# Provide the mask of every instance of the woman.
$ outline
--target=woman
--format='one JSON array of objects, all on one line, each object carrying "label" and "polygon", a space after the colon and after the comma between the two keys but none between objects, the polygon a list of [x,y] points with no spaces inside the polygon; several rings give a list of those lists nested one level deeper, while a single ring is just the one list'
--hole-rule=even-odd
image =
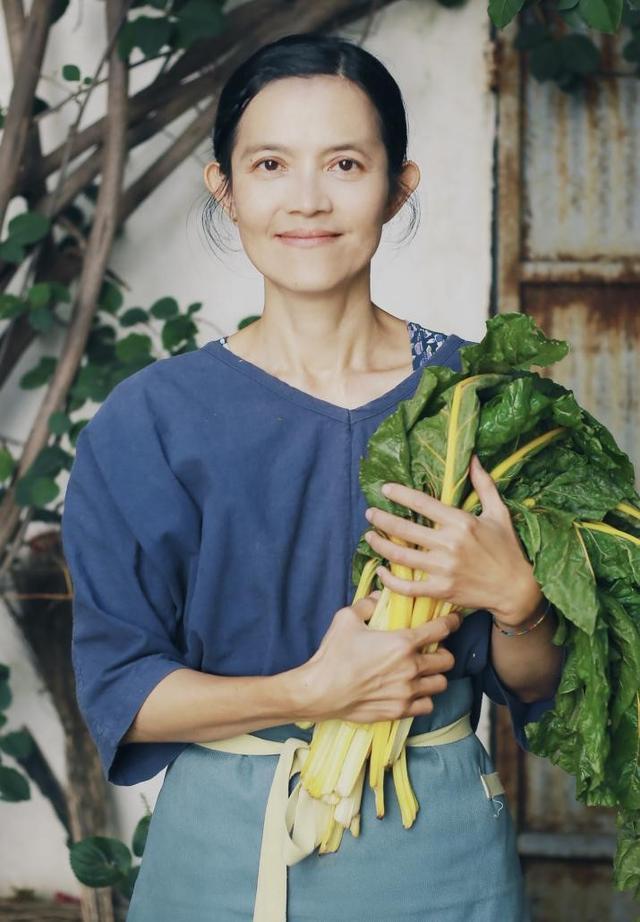
[{"label": "woman", "polygon": [[[405,830],[390,786],[383,821],[376,820],[371,790],[365,785],[359,838],[346,834],[336,854],[309,854],[288,868],[288,891],[280,888],[283,818],[276,816],[276,840],[263,840],[263,821],[283,741],[312,738],[294,722],[335,717],[365,722],[412,715],[412,734],[456,724],[468,714],[475,729],[483,691],[509,707],[522,746],[524,725],[552,706],[563,652],[551,643],[555,625],[492,480],[474,457],[470,474],[484,507],[478,518],[400,485],[391,485],[390,498],[439,524],[435,530],[376,509],[368,540],[380,555],[429,572],[425,582],[401,581],[382,568],[380,582],[402,593],[432,595],[473,611],[462,621],[456,613],[398,636],[367,630],[376,593],[352,605],[351,558],[368,519],[357,473],[369,436],[400,401],[412,395],[427,364],[457,367],[463,339],[396,318],[370,300],[370,266],[385,223],[397,213],[420,180],[418,166],[405,158],[407,135],[401,92],[383,64],[359,47],[338,38],[302,33],[262,47],[231,76],[222,92],[213,135],[214,160],[204,170],[213,203],[236,223],[246,254],[264,277],[264,306],[260,320],[193,352],[157,362],[119,383],[81,434],[66,497],[62,538],[75,589],[73,654],[79,704],[99,750],[108,781],[133,785],[165,769],[127,922],[199,922],[204,919],[306,922],[522,922],[529,917],[511,821],[487,753],[473,732],[454,742],[409,749],[409,771],[421,808],[413,828]],[[220,742],[247,736],[272,752],[254,756]],[[409,538],[419,548],[402,550],[374,530]],[[421,654],[425,643],[443,641],[438,653]]]}]

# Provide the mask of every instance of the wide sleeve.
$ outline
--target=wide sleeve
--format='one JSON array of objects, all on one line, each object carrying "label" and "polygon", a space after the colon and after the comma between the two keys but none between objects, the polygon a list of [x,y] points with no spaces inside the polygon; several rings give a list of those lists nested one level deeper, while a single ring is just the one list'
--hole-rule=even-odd
[{"label": "wide sleeve", "polygon": [[126,479],[126,462],[122,466],[124,479],[116,495],[103,474],[91,438],[92,422],[81,431],[67,487],[61,528],[64,554],[73,587],[72,658],[78,706],[99,753],[105,779],[115,784],[130,785],[154,776],[185,748],[186,742],[152,743],[120,743],[147,696],[162,679],[174,670],[185,667],[176,637],[177,612],[175,595],[157,564],[153,562],[131,530],[120,505],[128,490],[137,487]]},{"label": "wide sleeve", "polygon": [[[526,724],[540,720],[544,713],[555,706],[555,695],[528,703],[523,701],[501,681],[492,663],[490,646],[491,642],[492,620],[489,610],[479,609],[466,616],[465,622],[470,621],[464,644],[465,672],[473,677],[475,687],[479,693],[484,693],[495,703],[506,706],[509,710],[515,738],[522,749],[528,751],[529,747],[524,728]],[[563,664],[566,659],[566,647]]]}]

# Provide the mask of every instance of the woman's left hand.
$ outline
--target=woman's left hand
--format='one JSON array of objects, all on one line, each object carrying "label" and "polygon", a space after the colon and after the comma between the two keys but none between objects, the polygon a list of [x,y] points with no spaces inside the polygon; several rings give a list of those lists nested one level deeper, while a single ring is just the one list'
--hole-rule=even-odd
[{"label": "woman's left hand", "polygon": [[[543,595],[533,574],[533,567],[524,554],[509,513],[492,478],[474,453],[469,468],[470,480],[482,504],[482,513],[477,516],[446,504],[427,494],[400,484],[391,483],[385,497],[435,522],[438,528],[423,525],[374,507],[366,512],[368,520],[389,538],[383,537],[374,531],[367,532],[365,538],[376,553],[390,561],[424,572],[424,580],[404,580],[394,575],[384,566],[377,571],[383,584],[393,591],[409,596],[426,596],[448,601],[462,608],[490,610],[501,623],[516,627],[526,622],[539,607]],[[391,536],[401,539],[417,548],[403,547],[389,540]]]}]

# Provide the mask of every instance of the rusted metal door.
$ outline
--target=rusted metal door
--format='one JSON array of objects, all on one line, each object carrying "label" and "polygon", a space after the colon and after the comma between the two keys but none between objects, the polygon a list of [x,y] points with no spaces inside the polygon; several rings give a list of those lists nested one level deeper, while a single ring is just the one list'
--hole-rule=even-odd
[{"label": "rusted metal door", "polygon": [[[606,425],[640,472],[640,81],[619,53],[630,34],[599,39],[607,74],[581,95],[569,96],[550,83],[541,84],[527,74],[523,58],[512,46],[514,27],[495,38],[495,87],[498,98],[494,253],[495,265],[492,313],[516,311],[528,312],[549,336],[569,340],[573,351],[557,365],[541,371],[574,391],[577,400]],[[613,888],[611,864],[615,845],[614,810],[581,806],[576,802],[573,778],[543,759],[523,752],[515,743],[506,708],[492,706],[492,748],[517,824],[519,849],[533,905],[533,922],[631,922],[640,917],[640,904]]]}]

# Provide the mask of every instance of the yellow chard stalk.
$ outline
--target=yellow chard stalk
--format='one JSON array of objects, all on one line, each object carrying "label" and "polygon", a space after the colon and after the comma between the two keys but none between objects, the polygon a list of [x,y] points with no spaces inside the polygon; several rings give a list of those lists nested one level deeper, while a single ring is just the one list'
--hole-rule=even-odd
[{"label": "yellow chard stalk", "polygon": [[[504,375],[492,374],[481,374],[464,379],[452,388],[448,403],[438,415],[416,425],[414,431],[417,442],[426,450],[425,455],[430,461],[427,479],[432,488],[441,485],[437,496],[443,504],[457,506],[467,483],[469,463],[475,444],[475,437],[479,419],[480,403],[477,392],[504,379]],[[389,733],[384,758],[384,766],[393,766],[403,750],[413,719],[404,718],[394,721]],[[411,626],[416,626],[434,618],[445,615],[453,608],[452,604],[424,597],[416,599]],[[407,789],[413,794],[408,781],[399,788],[395,783],[398,799],[408,816]],[[413,579],[423,580],[427,573],[417,570]],[[426,652],[435,652],[439,645],[435,643],[426,647]]]},{"label": "yellow chard stalk", "polygon": [[[336,720],[321,721],[315,725],[308,757],[301,773],[301,782],[309,794],[323,801],[329,811],[320,846],[321,853],[338,849],[345,828],[358,835],[366,762],[369,757],[369,783],[375,794],[376,813],[379,818],[384,815],[384,770],[390,766],[403,824],[407,829],[414,823],[419,805],[410,783],[405,744],[414,718],[403,719],[365,724]],[[504,379],[502,374],[481,374],[464,379],[452,388],[442,413],[417,423],[412,433],[423,457],[430,456],[429,468],[424,470],[422,479],[432,494],[448,505],[458,505],[467,483],[470,457],[474,449],[480,404],[477,392]],[[427,597],[411,598],[384,587],[368,625],[369,629],[392,630],[418,626],[436,617],[443,616],[454,607],[451,603]],[[514,466],[564,432],[561,426],[530,441],[489,472],[496,482]],[[379,558],[372,558],[364,565],[353,602],[369,594]],[[425,579],[425,572],[390,562],[391,574],[407,580]],[[469,512],[479,501],[473,491],[461,507]],[[412,546],[393,536],[386,536],[397,544]],[[435,642],[424,649],[433,653],[439,645]]]}]

